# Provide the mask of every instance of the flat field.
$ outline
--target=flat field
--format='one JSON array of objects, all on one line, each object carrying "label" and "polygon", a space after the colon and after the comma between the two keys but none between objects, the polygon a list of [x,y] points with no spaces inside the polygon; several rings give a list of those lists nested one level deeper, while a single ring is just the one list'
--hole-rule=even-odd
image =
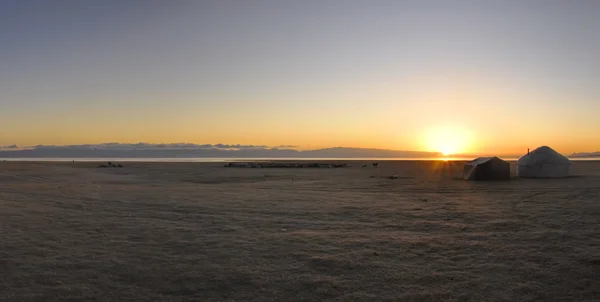
[{"label": "flat field", "polygon": [[562,179],[517,179],[499,182],[472,182],[460,180],[462,167],[460,162],[410,161],[382,161],[378,167],[361,168],[362,162],[346,162],[352,167],[331,169],[322,168],[276,169],[225,168],[220,163],[123,163],[125,168],[101,169],[88,162],[0,162],[0,301],[61,301],[65,300],[128,301],[512,301],[600,301],[600,162],[573,162],[573,177]]}]

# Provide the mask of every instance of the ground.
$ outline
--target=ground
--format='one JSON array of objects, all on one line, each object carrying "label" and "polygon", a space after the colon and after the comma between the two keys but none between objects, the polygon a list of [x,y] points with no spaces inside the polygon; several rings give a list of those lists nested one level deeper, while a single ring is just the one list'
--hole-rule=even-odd
[{"label": "ground", "polygon": [[472,182],[460,180],[461,163],[397,161],[364,168],[360,162],[348,162],[350,168],[276,169],[224,168],[220,163],[125,163],[123,168],[98,169],[94,163],[26,163],[0,162],[0,301],[41,301],[74,300],[119,301],[133,300],[162,301],[505,301],[600,301],[600,162],[573,162],[574,177],[563,179],[517,179],[499,182]]}]

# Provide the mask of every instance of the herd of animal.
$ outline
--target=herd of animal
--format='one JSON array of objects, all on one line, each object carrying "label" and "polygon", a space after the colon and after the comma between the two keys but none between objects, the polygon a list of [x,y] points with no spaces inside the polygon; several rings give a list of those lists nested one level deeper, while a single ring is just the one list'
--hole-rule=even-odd
[{"label": "herd of animal", "polygon": [[108,162],[105,166],[105,164],[102,164],[96,167],[100,168],[123,168],[123,165],[119,164],[113,164],[112,162]]},{"label": "herd of animal", "polygon": [[282,163],[264,162],[242,163],[234,163],[230,162],[223,167],[246,168],[340,168],[347,167],[347,164],[337,164],[315,163]]},{"label": "herd of animal", "polygon": [[[285,163],[263,162],[253,162],[247,163],[235,162],[237,163],[231,162],[224,165],[224,167],[231,168],[231,167],[238,168],[339,168],[348,167],[348,164],[339,164],[317,163]],[[378,162],[371,163],[372,167],[378,167]],[[361,166],[364,167],[368,167],[368,163]]]}]

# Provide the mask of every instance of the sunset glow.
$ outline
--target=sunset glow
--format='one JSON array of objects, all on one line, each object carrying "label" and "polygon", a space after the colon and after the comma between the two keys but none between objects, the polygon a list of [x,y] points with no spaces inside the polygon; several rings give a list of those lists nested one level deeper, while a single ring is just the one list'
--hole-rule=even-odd
[{"label": "sunset glow", "polygon": [[424,138],[425,140],[425,144],[430,151],[439,152],[446,156],[456,154],[464,153],[469,151],[470,140],[471,140],[469,132],[463,129],[452,127],[439,127],[427,131]]}]

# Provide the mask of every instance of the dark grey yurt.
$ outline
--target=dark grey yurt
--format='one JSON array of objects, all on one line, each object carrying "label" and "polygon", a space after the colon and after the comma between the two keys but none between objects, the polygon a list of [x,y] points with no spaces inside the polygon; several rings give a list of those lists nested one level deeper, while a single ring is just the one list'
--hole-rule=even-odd
[{"label": "dark grey yurt", "polygon": [[510,180],[510,164],[507,162],[497,157],[481,157],[476,159],[465,164],[463,175],[464,180]]}]

